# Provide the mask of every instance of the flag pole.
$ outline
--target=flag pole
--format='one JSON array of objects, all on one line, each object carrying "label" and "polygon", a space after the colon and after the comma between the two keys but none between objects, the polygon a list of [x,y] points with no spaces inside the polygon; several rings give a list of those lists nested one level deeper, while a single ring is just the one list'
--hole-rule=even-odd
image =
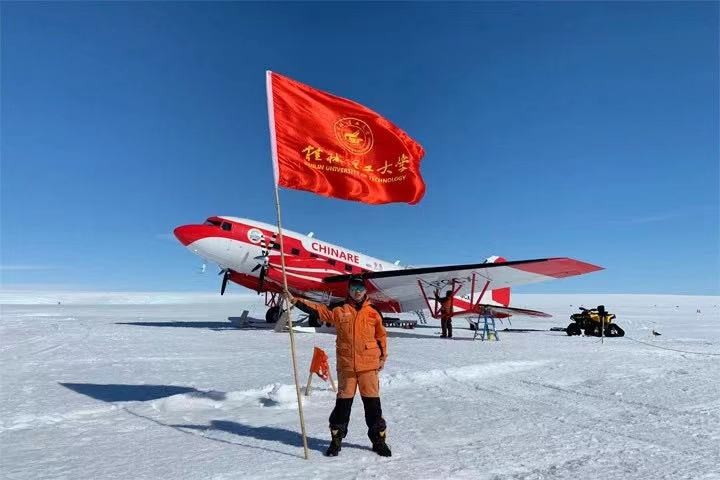
[{"label": "flag pole", "polygon": [[[300,391],[297,364],[295,342],[292,321],[290,315],[290,309],[291,305],[287,305],[287,311],[283,314],[286,317],[289,331],[294,379],[296,392],[298,403],[298,407],[305,459],[309,458],[303,410],[302,397]],[[279,239],[280,239],[281,265],[284,290],[287,293],[288,287],[285,266],[285,259],[281,221],[281,214],[279,192],[277,184],[275,186],[275,199],[277,215]]]},{"label": "flag pole", "polygon": [[[278,172],[274,118],[271,71],[266,71],[266,80],[269,126],[270,132],[272,156],[275,182],[274,186],[275,204],[277,217],[278,233],[280,244],[281,270],[283,282],[284,292],[289,292],[288,288],[285,261],[284,238],[282,231],[281,212],[278,182]],[[283,295],[283,300],[280,301],[286,301],[287,310],[277,321],[281,321],[284,316],[288,325],[295,387],[298,404],[298,408],[305,460],[309,459],[307,439],[304,418],[302,399],[300,390],[297,366],[295,341],[292,322],[289,311],[291,307]]]}]

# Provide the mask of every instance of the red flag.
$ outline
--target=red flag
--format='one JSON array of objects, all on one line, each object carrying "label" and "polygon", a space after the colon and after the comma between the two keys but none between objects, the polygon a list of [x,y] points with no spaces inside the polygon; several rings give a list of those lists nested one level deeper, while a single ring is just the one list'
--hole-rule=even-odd
[{"label": "red flag", "polygon": [[403,131],[375,112],[355,102],[321,91],[268,70],[267,75],[268,108],[275,180],[277,186],[309,191],[322,195],[373,204],[397,202],[418,203],[424,194],[425,185],[420,174],[419,165],[424,153],[423,148]]},{"label": "red flag", "polygon": [[314,347],[313,357],[311,361],[310,372],[315,373],[326,382],[329,376],[329,366],[328,357],[326,353],[321,349],[317,347]]}]

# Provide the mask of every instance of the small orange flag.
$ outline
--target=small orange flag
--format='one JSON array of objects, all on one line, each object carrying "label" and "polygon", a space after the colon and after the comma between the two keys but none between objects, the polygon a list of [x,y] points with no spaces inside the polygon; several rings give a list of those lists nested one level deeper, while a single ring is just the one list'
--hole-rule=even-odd
[{"label": "small orange flag", "polygon": [[321,349],[315,346],[313,356],[311,363],[310,370],[311,373],[315,373],[321,378],[325,381],[327,381],[329,374],[329,366],[328,357],[326,353]]}]

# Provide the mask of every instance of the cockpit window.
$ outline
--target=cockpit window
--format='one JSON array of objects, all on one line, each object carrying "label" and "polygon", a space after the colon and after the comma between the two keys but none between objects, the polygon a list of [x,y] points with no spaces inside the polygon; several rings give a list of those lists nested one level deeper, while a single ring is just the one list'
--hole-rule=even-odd
[{"label": "cockpit window", "polygon": [[221,225],[221,222],[218,220],[209,219],[204,222],[204,225],[208,225],[219,226]]},{"label": "cockpit window", "polygon": [[232,225],[231,224],[227,222],[223,222],[221,226],[222,229],[226,231],[231,231],[232,227]]}]

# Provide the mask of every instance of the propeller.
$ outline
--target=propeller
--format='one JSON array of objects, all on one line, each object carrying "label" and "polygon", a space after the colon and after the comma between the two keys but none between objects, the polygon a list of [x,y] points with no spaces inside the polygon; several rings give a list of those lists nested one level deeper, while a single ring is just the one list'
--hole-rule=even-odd
[{"label": "propeller", "polygon": [[217,274],[219,275],[223,275],[221,286],[220,295],[224,295],[227,285],[229,279],[231,275],[231,270],[229,269],[223,269]]},{"label": "propeller", "polygon": [[264,283],[269,266],[269,253],[275,246],[275,235],[273,234],[270,244],[266,245],[265,236],[262,237],[260,242],[261,254],[253,258],[259,261],[257,265],[250,271],[254,272],[260,269],[259,275],[259,279],[257,291],[259,293],[263,291]]}]

